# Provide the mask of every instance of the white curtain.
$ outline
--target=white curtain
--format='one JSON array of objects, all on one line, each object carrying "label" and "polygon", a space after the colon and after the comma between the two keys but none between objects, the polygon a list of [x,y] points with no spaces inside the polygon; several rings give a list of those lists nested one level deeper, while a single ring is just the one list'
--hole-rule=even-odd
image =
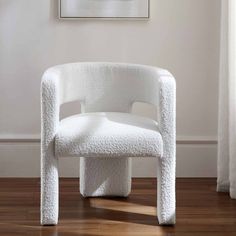
[{"label": "white curtain", "polygon": [[217,191],[229,192],[231,197],[236,199],[236,0],[222,0],[221,25],[221,42],[220,65],[219,97],[219,112],[218,135],[218,170]]}]

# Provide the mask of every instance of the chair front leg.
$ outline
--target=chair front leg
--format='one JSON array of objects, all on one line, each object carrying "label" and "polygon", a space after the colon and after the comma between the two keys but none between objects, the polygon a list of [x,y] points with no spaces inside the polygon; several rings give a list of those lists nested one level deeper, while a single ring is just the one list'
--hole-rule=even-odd
[{"label": "chair front leg", "polygon": [[162,157],[164,158],[159,158],[158,162],[157,185],[157,213],[159,224],[164,225],[171,225],[175,224],[176,206],[175,179],[175,160],[170,158],[168,158]]},{"label": "chair front leg", "polygon": [[58,192],[59,188],[58,167],[58,158],[56,157],[51,153],[46,155],[42,155],[41,160],[41,224],[44,225],[56,225],[58,222],[58,209],[59,197]]}]

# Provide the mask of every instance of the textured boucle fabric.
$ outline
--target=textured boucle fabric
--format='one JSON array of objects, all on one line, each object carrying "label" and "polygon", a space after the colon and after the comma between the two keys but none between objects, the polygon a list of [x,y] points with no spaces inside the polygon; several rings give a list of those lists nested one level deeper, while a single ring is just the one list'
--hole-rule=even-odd
[{"label": "textured boucle fabric", "polygon": [[104,112],[99,112],[95,113],[86,113],[69,117],[61,121],[58,128],[58,131],[55,137],[55,148],[57,156],[69,156],[92,157],[158,157],[162,157],[163,147],[162,138],[158,130],[157,122],[150,119],[126,113]]},{"label": "textured boucle fabric", "polygon": [[112,158],[108,157],[104,158],[99,158],[89,157],[91,158],[82,157],[80,161],[80,190],[81,194],[85,197],[112,196],[119,196],[124,197],[128,196],[131,190],[131,158]]},{"label": "textured boucle fabric", "polygon": [[73,63],[53,67],[46,72],[46,74],[50,74],[54,76],[53,80],[58,81],[59,89],[58,97],[61,104],[72,101],[77,100],[81,101],[81,108],[83,112],[130,112],[134,102],[146,102],[157,106],[159,103],[159,82],[158,77],[165,76],[172,76],[168,71],[154,67],[139,65],[112,63]]},{"label": "textured boucle fabric", "polygon": [[163,157],[159,159],[157,175],[157,193],[158,219],[160,224],[175,224],[176,201],[175,194],[175,186],[176,152],[176,86],[175,81],[173,77],[162,77],[160,80],[160,89],[159,93],[160,97],[159,110],[159,114],[160,132],[162,136],[163,140],[164,149],[163,150]]},{"label": "textured boucle fabric", "polygon": [[58,90],[58,86],[57,81],[51,80],[52,77],[45,74],[42,82],[41,89],[41,224],[46,225],[53,225],[57,224],[58,220],[58,159],[55,155],[54,142],[55,134],[56,134],[59,121],[59,111]]},{"label": "textured boucle fabric", "polygon": [[[46,71],[43,76],[41,88],[41,131],[42,136],[41,149],[41,223],[44,225],[57,224],[58,218],[58,155],[72,155],[81,156],[81,193],[85,196],[99,196],[110,195],[127,196],[130,190],[131,177],[129,156],[157,156],[159,163],[157,167],[158,180],[157,215],[160,224],[175,224],[175,115],[175,81],[168,71],[154,67],[138,65],[113,63],[72,63],[53,67]],[[145,102],[156,106],[158,111],[157,122],[127,114],[131,110],[133,102]],[[70,117],[60,122],[59,120],[60,104],[76,100],[80,100],[83,115]],[[106,132],[102,129],[103,125],[113,127]],[[100,113],[88,118],[89,113]],[[123,141],[120,137],[124,134]],[[118,186],[112,188],[113,184]],[[93,125],[89,124],[92,120]]]}]

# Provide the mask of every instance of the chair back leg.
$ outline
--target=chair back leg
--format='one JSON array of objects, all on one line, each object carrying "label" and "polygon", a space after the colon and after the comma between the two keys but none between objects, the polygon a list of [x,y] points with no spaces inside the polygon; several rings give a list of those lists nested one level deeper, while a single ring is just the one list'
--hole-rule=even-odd
[{"label": "chair back leg", "polygon": [[110,196],[119,196],[124,197],[128,196],[131,190],[131,158],[113,158],[109,157],[105,158],[101,158],[87,157],[88,158],[80,157],[80,190],[81,194],[85,197]]}]

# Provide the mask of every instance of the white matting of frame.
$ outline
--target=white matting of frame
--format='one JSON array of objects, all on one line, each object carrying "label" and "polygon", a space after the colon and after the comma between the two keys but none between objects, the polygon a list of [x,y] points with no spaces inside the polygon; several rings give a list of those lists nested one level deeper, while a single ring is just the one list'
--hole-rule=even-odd
[{"label": "white matting of frame", "polygon": [[149,0],[59,0],[59,17],[63,19],[91,18],[149,18],[149,14],[150,2]]}]

